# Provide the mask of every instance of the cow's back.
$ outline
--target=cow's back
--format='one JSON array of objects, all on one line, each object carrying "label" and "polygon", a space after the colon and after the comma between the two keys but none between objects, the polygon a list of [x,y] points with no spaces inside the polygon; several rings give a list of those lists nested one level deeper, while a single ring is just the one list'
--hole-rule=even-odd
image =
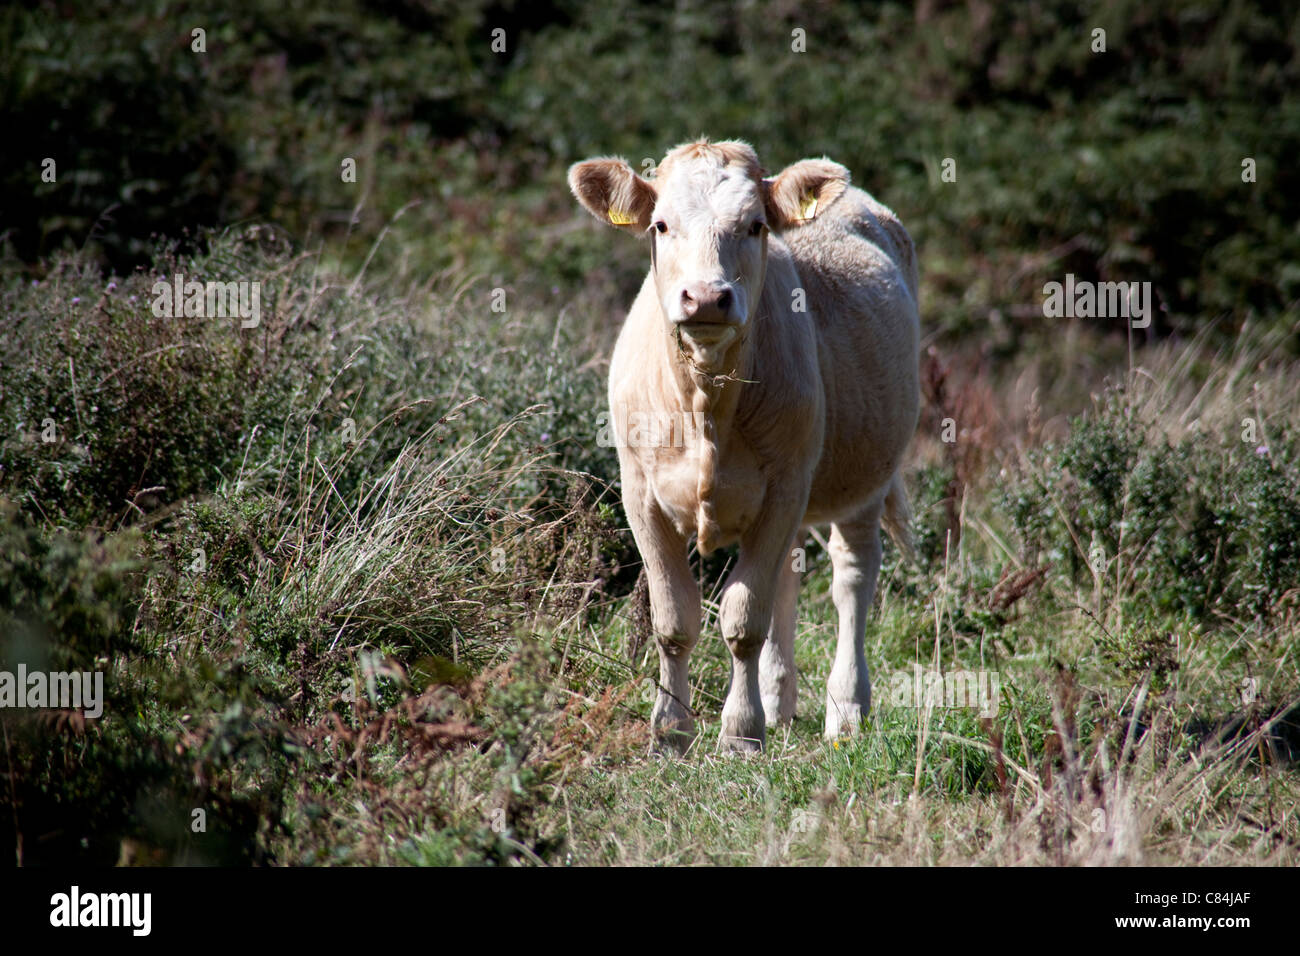
[{"label": "cow's back", "polygon": [[808,512],[809,522],[832,520],[884,493],[912,437],[919,413],[917,271],[913,245],[899,218],[864,191],[852,187],[813,221],[784,235],[804,286],[817,332],[826,411],[823,453],[815,474]]}]

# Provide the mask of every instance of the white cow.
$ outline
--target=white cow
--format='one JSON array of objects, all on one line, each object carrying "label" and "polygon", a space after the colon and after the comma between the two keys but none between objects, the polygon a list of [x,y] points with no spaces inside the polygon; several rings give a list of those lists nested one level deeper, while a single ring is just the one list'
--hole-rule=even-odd
[{"label": "white cow", "polygon": [[761,750],[767,724],[792,720],[797,694],[793,647],[799,574],[792,553],[810,525],[831,523],[832,595],[839,617],[837,652],[827,687],[825,735],[853,733],[870,707],[870,683],[862,642],[881,562],[880,522],[906,550],[908,506],[900,469],[919,414],[917,275],[912,241],[896,215],[850,184],[847,169],[827,160],[804,160],[765,180],[754,151],[747,143],[705,141],[679,146],[665,157],[652,180],[641,178],[623,159],[599,158],[575,164],[568,173],[572,192],[597,219],[651,240],[651,267],[618,339],[611,365],[609,396],[617,440],[625,509],[648,575],[652,623],[660,656],[660,686],[651,721],[658,747],[680,752],[695,738],[687,664],[701,628],[700,592],[687,558],[692,536],[702,554],[738,541],[740,555],[722,593],[718,623],[733,657],[731,684],[722,713],[720,746],[729,750]]}]

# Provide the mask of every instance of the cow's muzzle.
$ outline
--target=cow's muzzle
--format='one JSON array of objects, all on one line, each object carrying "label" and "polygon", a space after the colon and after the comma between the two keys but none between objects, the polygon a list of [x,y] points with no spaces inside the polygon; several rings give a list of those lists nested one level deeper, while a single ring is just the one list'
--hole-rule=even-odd
[{"label": "cow's muzzle", "polygon": [[726,326],[740,323],[742,319],[737,313],[737,297],[731,285],[721,281],[697,281],[684,284],[681,288],[674,321],[685,329],[695,330],[710,326]]}]

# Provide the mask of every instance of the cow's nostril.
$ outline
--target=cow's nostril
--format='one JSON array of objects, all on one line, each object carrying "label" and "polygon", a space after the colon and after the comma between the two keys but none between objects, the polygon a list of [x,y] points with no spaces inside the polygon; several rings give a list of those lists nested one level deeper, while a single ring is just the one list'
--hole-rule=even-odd
[{"label": "cow's nostril", "polygon": [[698,303],[688,290],[684,289],[681,294],[681,306],[683,314],[688,318],[694,315],[698,308]]},{"label": "cow's nostril", "polygon": [[732,298],[731,290],[724,290],[717,296],[717,309],[725,314],[729,309]]}]

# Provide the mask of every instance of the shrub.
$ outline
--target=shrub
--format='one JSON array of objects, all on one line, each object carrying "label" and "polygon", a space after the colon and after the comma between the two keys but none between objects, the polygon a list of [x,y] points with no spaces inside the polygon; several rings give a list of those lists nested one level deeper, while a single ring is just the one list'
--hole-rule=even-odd
[{"label": "shrub", "polygon": [[1068,439],[1029,453],[1028,464],[1000,496],[1030,562],[1044,557],[1060,566],[1074,584],[1092,584],[1095,575],[1109,586],[1118,585],[1123,596],[1165,611],[1201,617],[1212,614],[1233,615],[1239,608],[1256,617],[1267,617],[1300,582],[1300,499],[1295,495],[1300,468],[1295,436],[1285,418],[1277,423],[1267,446],[1241,441],[1237,434],[1193,430],[1172,441],[1150,411],[1131,395],[1112,389],[1090,414],[1074,420]]}]

